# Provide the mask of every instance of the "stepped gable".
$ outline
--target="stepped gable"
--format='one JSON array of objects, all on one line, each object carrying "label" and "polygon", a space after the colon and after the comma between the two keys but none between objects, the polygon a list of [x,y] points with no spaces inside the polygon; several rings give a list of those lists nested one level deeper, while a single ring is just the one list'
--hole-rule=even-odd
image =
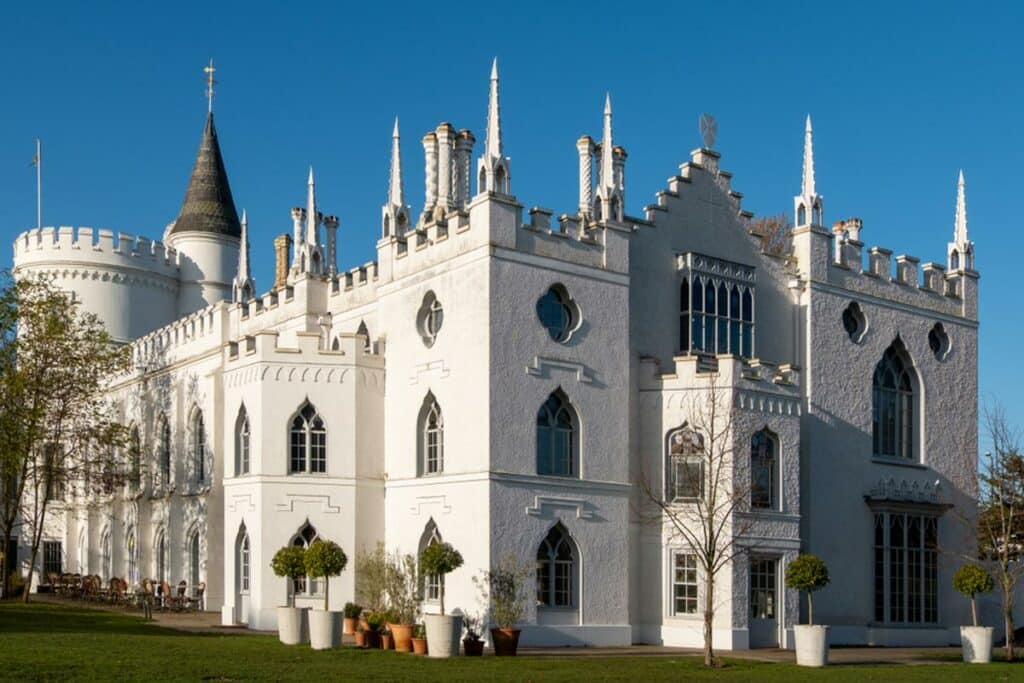
[{"label": "stepped gable", "polygon": [[194,166],[181,210],[169,234],[181,234],[191,232],[211,233],[241,238],[241,226],[232,196],[214,125],[213,114],[209,112]]}]

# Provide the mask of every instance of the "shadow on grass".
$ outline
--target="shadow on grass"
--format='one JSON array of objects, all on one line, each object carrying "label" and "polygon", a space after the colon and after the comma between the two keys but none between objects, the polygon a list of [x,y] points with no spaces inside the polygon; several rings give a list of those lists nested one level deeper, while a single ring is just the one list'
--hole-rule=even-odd
[{"label": "shadow on grass", "polygon": [[189,637],[218,636],[223,634],[200,633],[178,630],[160,626],[153,622],[147,622],[142,617],[129,614],[122,614],[84,607],[36,603],[23,604],[19,601],[2,601],[0,605],[0,633],[59,633],[116,634],[142,636],[185,636]]}]

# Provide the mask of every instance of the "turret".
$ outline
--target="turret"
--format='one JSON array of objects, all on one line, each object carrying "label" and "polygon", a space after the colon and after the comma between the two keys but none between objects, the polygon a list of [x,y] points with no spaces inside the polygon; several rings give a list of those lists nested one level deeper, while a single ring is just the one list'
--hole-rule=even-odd
[{"label": "turret", "polygon": [[[294,252],[292,271],[295,276],[305,273],[316,276],[321,276],[325,274],[325,258],[323,246],[319,236],[319,229],[323,216],[318,210],[316,201],[314,171],[311,165],[307,182],[307,205],[305,209],[293,209],[294,230],[297,235]],[[304,217],[304,225],[300,224]]]},{"label": "turret", "polygon": [[[823,217],[823,198],[817,193],[815,183],[811,118],[808,114],[805,128],[801,193],[794,197],[794,214],[793,245],[799,271],[804,278],[815,280],[822,280],[826,278],[830,260],[835,260],[835,250],[830,248],[833,237],[822,225]],[[859,240],[859,230],[857,236],[849,235],[852,239]],[[842,235],[835,238],[845,240]]]},{"label": "turret", "polygon": [[180,212],[167,231],[166,244],[179,252],[181,284],[178,295],[177,314],[182,316],[219,301],[231,298],[233,281],[237,268],[241,235],[241,227],[233,200],[211,111],[208,113],[198,152]]}]

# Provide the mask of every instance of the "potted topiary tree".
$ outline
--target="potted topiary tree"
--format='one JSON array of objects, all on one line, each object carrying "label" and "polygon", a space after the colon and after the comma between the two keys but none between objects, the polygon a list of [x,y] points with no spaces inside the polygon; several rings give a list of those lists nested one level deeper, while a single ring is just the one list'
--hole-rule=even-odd
[{"label": "potted topiary tree", "polygon": [[331,577],[340,575],[347,565],[347,556],[339,545],[331,541],[317,539],[307,549],[304,557],[306,573],[310,578],[324,578],[324,610],[311,610],[309,615],[310,631],[310,641],[312,649],[329,649],[341,646],[342,636],[341,612],[329,610],[329,582]]},{"label": "potted topiary tree", "polygon": [[352,602],[347,602],[343,609],[343,635],[352,635],[355,633],[359,618],[363,610],[362,606]]},{"label": "potted topiary tree", "polygon": [[288,545],[279,549],[272,558],[271,567],[276,576],[287,579],[287,605],[278,607],[277,611],[279,634],[280,641],[285,644],[298,644],[304,642],[308,639],[307,621],[305,617],[306,609],[295,607],[294,602],[294,593],[295,581],[306,574],[305,563],[305,547]]},{"label": "potted topiary tree", "polygon": [[503,559],[500,563],[473,580],[480,590],[484,605],[490,605],[491,620],[496,626],[490,630],[495,656],[514,656],[517,651],[520,630],[514,627],[524,616],[526,608],[525,582],[531,572],[527,567],[519,566],[511,557]]},{"label": "potted topiary tree", "polygon": [[967,564],[958,569],[953,578],[953,585],[956,590],[969,597],[971,601],[972,617],[973,626],[960,626],[963,661],[969,663],[987,663],[991,662],[993,635],[993,627],[978,626],[978,618],[976,602],[976,594],[981,593],[986,593],[994,590],[994,583],[990,574],[981,567],[975,564]]},{"label": "potted topiary tree", "polygon": [[481,637],[481,624],[482,620],[478,617],[466,613],[463,618],[463,626],[466,632],[463,642],[464,652],[466,656],[482,656],[484,646],[484,642]]},{"label": "potted topiary tree", "polygon": [[820,667],[826,665],[828,656],[827,626],[813,624],[813,593],[829,584],[830,580],[827,568],[823,560],[813,555],[805,554],[797,557],[787,568],[786,585],[790,588],[806,592],[808,599],[808,625],[794,625],[796,645],[796,657],[798,665]]},{"label": "potted topiary tree", "polygon": [[440,613],[424,615],[427,642],[430,644],[429,655],[436,658],[448,658],[459,653],[459,641],[462,629],[462,617],[457,615],[446,615],[444,602],[445,594],[445,576],[463,565],[463,556],[450,544],[445,542],[429,544],[420,555],[419,571],[423,575],[439,577],[439,601]]}]

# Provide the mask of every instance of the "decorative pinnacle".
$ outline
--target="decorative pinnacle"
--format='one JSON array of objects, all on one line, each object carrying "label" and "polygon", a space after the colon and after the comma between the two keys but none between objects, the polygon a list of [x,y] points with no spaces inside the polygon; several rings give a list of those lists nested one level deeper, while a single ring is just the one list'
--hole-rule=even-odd
[{"label": "decorative pinnacle", "polygon": [[606,93],[606,100],[604,110],[604,122],[601,149],[600,180],[602,187],[610,191],[614,186],[614,175],[613,167],[614,151],[612,139],[612,113],[610,99],[610,93]]},{"label": "decorative pinnacle", "polygon": [[244,279],[250,279],[249,256],[249,245],[247,233],[247,214],[244,208],[241,219],[241,241],[239,254],[238,277]]},{"label": "decorative pinnacle", "polygon": [[485,155],[491,158],[500,158],[502,154],[502,145],[500,125],[499,90],[499,82],[496,56],[493,61],[490,79],[490,95],[488,111],[487,130],[485,145]]},{"label": "decorative pinnacle", "polygon": [[208,101],[208,113],[212,113],[212,104],[215,94],[214,87],[217,82],[214,78],[215,69],[213,60],[211,57],[209,64],[203,69],[207,76],[206,82],[207,86],[206,93]]},{"label": "decorative pinnacle", "polygon": [[968,241],[968,229],[966,209],[965,182],[962,168],[959,173],[955,219],[955,230],[954,241],[958,244],[966,244]]},{"label": "decorative pinnacle", "polygon": [[307,223],[306,238],[308,244],[315,246],[318,244],[318,238],[319,218],[316,206],[314,174],[312,165],[310,167],[308,181],[308,189],[306,219]]},{"label": "decorative pinnacle", "polygon": [[803,165],[802,188],[802,195],[805,197],[815,196],[816,192],[815,187],[814,162],[813,157],[813,134],[810,114],[808,114],[806,121]]},{"label": "decorative pinnacle", "polygon": [[402,181],[399,124],[398,118],[396,115],[394,126],[392,140],[392,151],[389,184],[388,201],[389,205],[396,207],[402,207],[404,203],[404,191]]}]

